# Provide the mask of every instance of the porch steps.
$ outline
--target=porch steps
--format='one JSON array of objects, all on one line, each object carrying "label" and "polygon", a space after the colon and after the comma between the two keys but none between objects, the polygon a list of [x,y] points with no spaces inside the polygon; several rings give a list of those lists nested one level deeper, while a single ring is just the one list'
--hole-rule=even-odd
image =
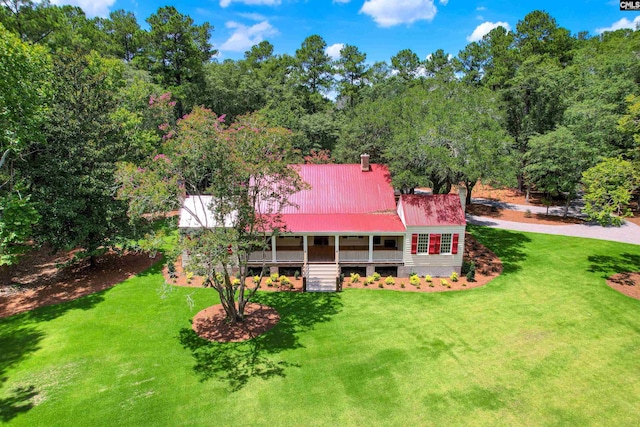
[{"label": "porch steps", "polygon": [[306,278],[307,276],[306,288],[308,292],[336,292],[336,280],[338,276],[338,268],[336,263],[310,263],[307,266]]}]

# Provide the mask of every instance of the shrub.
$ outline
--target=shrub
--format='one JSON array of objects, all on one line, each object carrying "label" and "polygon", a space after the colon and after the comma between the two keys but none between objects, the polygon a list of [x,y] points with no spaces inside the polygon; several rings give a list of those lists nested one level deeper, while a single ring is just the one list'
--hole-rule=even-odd
[{"label": "shrub", "polygon": [[191,283],[192,280],[194,276],[194,273],[189,271],[188,270],[185,274],[186,279],[187,283]]},{"label": "shrub", "polygon": [[294,277],[297,281],[300,277],[300,272],[297,270],[296,269],[294,273]]},{"label": "shrub", "polygon": [[169,275],[170,278],[175,279],[177,276],[176,267],[174,262],[170,262],[167,264],[167,268]]},{"label": "shrub", "polygon": [[383,283],[381,282],[379,282],[378,285],[379,288],[383,288]]},{"label": "shrub", "polygon": [[467,284],[463,282],[462,285],[464,287],[468,286],[467,285]]},{"label": "shrub", "polygon": [[421,286],[419,285],[415,288],[417,289],[421,289]]},{"label": "shrub", "polygon": [[531,210],[530,209],[526,209],[524,213],[524,217],[527,218],[531,218],[532,216]]},{"label": "shrub", "polygon": [[350,276],[350,282],[353,283],[359,283],[360,279],[360,275],[357,273],[351,273]]},{"label": "shrub", "polygon": [[403,283],[401,283],[400,287],[403,288],[405,288],[405,284]]},{"label": "shrub", "polygon": [[434,287],[434,283],[432,282],[428,282],[429,287]]},{"label": "shrub", "polygon": [[224,283],[224,275],[222,273],[218,272],[216,272],[215,275],[215,281],[218,283]]},{"label": "shrub", "polygon": [[365,280],[365,285],[369,285],[374,283],[375,280],[373,276],[368,276]]},{"label": "shrub", "polygon": [[411,275],[409,279],[410,284],[414,286],[419,286],[420,282],[420,280],[419,276],[415,275]]},{"label": "shrub", "polygon": [[278,282],[279,278],[279,277],[277,273],[274,273],[270,275],[270,280],[271,278],[272,283]]},{"label": "shrub", "polygon": [[287,276],[282,275],[279,277],[279,281],[281,285],[286,286],[290,285],[291,283]]},{"label": "shrub", "polygon": [[446,279],[442,279],[441,281],[441,285],[445,287],[450,288],[451,286]]},{"label": "shrub", "polygon": [[465,275],[466,274],[472,269],[475,269],[475,263],[472,261],[470,261],[464,260],[461,269],[461,274]]},{"label": "shrub", "polygon": [[432,277],[429,275],[425,275],[425,280],[427,283],[431,283],[432,281]]},{"label": "shrub", "polygon": [[475,280],[475,278],[476,268],[474,263],[466,274],[466,277],[469,282],[474,282]]},{"label": "shrub", "polygon": [[387,285],[391,286],[395,284],[395,281],[392,276],[387,276],[384,281]]},{"label": "shrub", "polygon": [[379,281],[381,279],[381,275],[379,273],[375,272],[374,273],[372,276],[375,282]]},{"label": "shrub", "polygon": [[266,282],[265,282],[268,287],[273,287],[273,281],[271,277],[270,277],[266,279]]},{"label": "shrub", "polygon": [[256,285],[260,283],[260,276],[254,276],[253,279],[253,283]]},{"label": "shrub", "polygon": [[450,276],[451,281],[453,282],[457,282],[458,280],[458,274],[456,272],[452,272]]},{"label": "shrub", "polygon": [[232,281],[232,285],[235,286],[237,286],[241,284],[241,280],[238,278],[234,278]]}]

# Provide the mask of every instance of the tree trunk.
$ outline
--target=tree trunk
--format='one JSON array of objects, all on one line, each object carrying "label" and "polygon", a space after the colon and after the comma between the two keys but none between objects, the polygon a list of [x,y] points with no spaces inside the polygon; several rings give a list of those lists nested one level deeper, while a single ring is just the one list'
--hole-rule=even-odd
[{"label": "tree trunk", "polygon": [[527,185],[526,192],[525,203],[528,204],[529,204],[530,194],[530,187],[531,186]]},{"label": "tree trunk", "polygon": [[567,199],[566,203],[563,217],[566,218],[568,216],[568,212],[570,204],[571,199],[569,195],[567,195]]},{"label": "tree trunk", "polygon": [[467,192],[466,195],[466,204],[467,206],[471,204],[472,196],[472,192],[477,182],[478,181],[473,182],[469,182],[471,181],[465,183]]},{"label": "tree trunk", "polygon": [[524,187],[524,176],[520,173],[518,173],[517,175],[518,191],[521,193],[523,191]]}]

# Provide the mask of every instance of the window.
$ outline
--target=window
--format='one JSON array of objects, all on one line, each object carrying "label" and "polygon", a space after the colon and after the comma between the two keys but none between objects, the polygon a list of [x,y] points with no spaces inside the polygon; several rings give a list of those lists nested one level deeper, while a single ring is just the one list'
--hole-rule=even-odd
[{"label": "window", "polygon": [[448,255],[450,254],[454,255],[458,253],[459,234],[412,234],[411,239],[411,254],[418,254],[423,255],[427,254],[431,255],[444,254]]},{"label": "window", "polygon": [[440,254],[451,254],[452,244],[452,234],[443,234],[441,235],[440,246]]},{"label": "window", "polygon": [[429,245],[429,235],[427,234],[419,234],[418,236],[417,251],[418,254],[426,254],[428,253]]},{"label": "window", "polygon": [[373,244],[376,245],[380,245],[381,243],[381,237],[379,236],[374,236],[373,239]]}]

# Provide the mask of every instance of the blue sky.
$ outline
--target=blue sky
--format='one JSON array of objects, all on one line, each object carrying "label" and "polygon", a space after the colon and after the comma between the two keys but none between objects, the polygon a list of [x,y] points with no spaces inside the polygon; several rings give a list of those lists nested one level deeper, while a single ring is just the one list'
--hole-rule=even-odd
[{"label": "blue sky", "polygon": [[179,1],[157,0],[52,0],[56,4],[73,4],[82,7],[89,16],[106,16],[111,10],[122,9],[134,12],[140,23],[145,26],[144,20],[161,6],[174,5],[181,13],[190,15],[198,24],[207,21],[214,26],[211,43],[220,51],[219,59],[238,59],[254,44],[266,39],[274,45],[276,53],[293,54],[307,36],[318,33],[327,43],[330,54],[337,55],[342,44],[353,44],[367,55],[367,62],[387,61],[401,49],[410,48],[423,59],[432,52],[440,48],[455,55],[469,43],[500,24],[514,31],[518,21],[534,9],[546,10],[561,25],[575,34],[583,30],[595,35],[607,29],[634,28],[640,23],[640,12],[619,11],[619,1],[604,0],[548,1],[480,0],[476,1],[444,0],[187,0]]}]

